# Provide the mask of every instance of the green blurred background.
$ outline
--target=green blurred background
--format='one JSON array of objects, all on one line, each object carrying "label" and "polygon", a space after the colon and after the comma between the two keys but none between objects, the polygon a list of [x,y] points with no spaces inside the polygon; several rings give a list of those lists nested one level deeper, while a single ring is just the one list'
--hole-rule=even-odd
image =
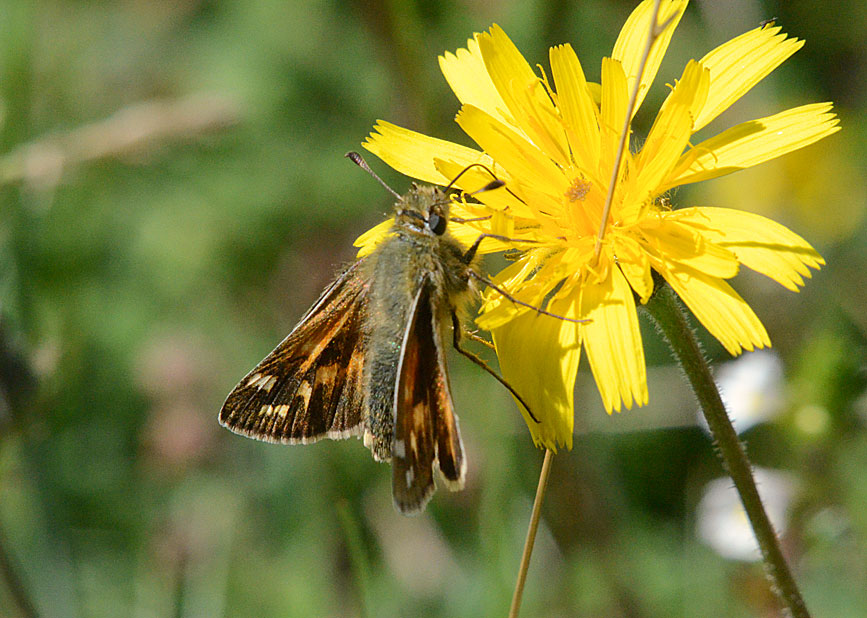
[{"label": "green blurred background", "polygon": [[[342,263],[353,258],[352,240],[390,210],[390,195],[342,156],[358,146],[378,118],[469,145],[452,120],[458,106],[438,71],[436,56],[497,21],[532,62],[547,65],[547,47],[571,41],[592,80],[635,1],[510,0],[485,2],[223,2],[203,0],[43,1],[2,0],[0,8],[0,367],[0,616],[502,616],[508,608],[541,460],[513,403],[494,381],[461,358],[451,358],[452,382],[471,468],[462,493],[438,492],[422,517],[402,518],[391,508],[390,473],[355,440],[289,448],[248,441],[218,427],[216,413],[232,386],[284,336]],[[865,12],[861,0],[840,1],[830,13],[817,3],[729,0],[691,4],[636,127],[640,134],[686,62],[771,17],[807,45],[703,134],[809,102],[834,100],[844,130],[827,140],[758,168],[673,194],[674,205],[720,205],[754,210],[784,222],[812,242],[829,262],[798,296],[747,272],[734,281],[771,333],[778,371],[744,398],[761,421],[743,434],[755,464],[785,473],[784,545],[808,603],[817,616],[867,616],[867,253],[865,221]],[[757,562],[725,554],[725,542],[738,543],[735,508],[717,550],[696,535],[707,523],[700,504],[707,482],[724,475],[711,443],[696,421],[696,406],[653,329],[646,328],[651,404],[607,417],[585,367],[579,377],[575,448],[557,455],[525,596],[525,616],[776,616],[779,611]],[[370,156],[370,164],[400,192],[410,182]],[[725,372],[726,353],[702,333],[708,353]]]}]

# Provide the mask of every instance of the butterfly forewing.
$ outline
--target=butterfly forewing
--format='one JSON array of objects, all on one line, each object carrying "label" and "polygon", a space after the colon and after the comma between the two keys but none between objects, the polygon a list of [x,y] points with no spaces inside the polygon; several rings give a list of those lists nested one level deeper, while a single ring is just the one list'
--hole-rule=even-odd
[{"label": "butterfly forewing", "polygon": [[393,471],[393,493],[395,504],[402,513],[414,513],[423,509],[435,490],[434,469],[438,466],[450,489],[458,489],[463,486],[465,471],[462,444],[450,396],[444,356],[438,328],[434,320],[436,311],[432,304],[430,283],[425,280],[415,298],[403,343],[401,362],[398,369],[395,404],[395,428],[392,463]]},{"label": "butterfly forewing", "polygon": [[337,439],[359,434],[363,429],[362,403],[363,399],[363,325],[367,308],[367,287],[358,274],[362,259],[348,269],[329,287],[288,336],[230,392],[220,414],[220,422],[235,432],[266,441],[289,443],[308,443],[325,437]]}]

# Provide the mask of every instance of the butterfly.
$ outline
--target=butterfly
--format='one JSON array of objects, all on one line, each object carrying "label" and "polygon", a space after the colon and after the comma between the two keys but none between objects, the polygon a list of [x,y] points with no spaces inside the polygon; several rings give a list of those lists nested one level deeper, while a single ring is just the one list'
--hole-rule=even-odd
[{"label": "butterfly", "polygon": [[[392,229],[371,254],[358,259],[337,277],[284,340],[231,391],[220,412],[220,424],[237,433],[269,442],[298,444],[360,435],[376,461],[391,461],[393,502],[397,510],[405,515],[421,512],[434,493],[437,470],[450,490],[462,489],[466,475],[466,458],[450,390],[444,343],[451,336],[457,350],[488,369],[480,359],[459,347],[465,306],[478,294],[477,282],[486,281],[479,270],[478,240],[467,250],[449,233],[450,199],[442,188],[415,184],[396,202]],[[492,374],[517,397],[513,389],[496,373]],[[503,183],[495,180],[487,189],[500,187]]]}]

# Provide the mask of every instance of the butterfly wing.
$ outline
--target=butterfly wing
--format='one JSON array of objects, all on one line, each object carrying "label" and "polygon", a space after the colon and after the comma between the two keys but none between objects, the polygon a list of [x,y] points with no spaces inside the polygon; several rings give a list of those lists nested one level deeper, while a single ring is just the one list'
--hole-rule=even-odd
[{"label": "butterfly wing", "polygon": [[401,360],[398,369],[395,402],[395,430],[392,461],[394,502],[398,510],[405,514],[417,513],[423,509],[435,490],[434,469],[438,466],[449,488],[455,490],[463,487],[466,469],[461,438],[451,399],[444,353],[439,329],[435,319],[437,312],[432,302],[432,284],[426,279],[413,302],[403,343]]},{"label": "butterfly wing", "polygon": [[363,430],[362,381],[364,355],[362,350],[363,324],[367,308],[367,287],[358,274],[364,260],[358,260],[330,285],[287,337],[232,390],[220,412],[219,422],[234,432],[264,441],[284,443],[309,443],[323,438],[340,439],[359,434]]}]

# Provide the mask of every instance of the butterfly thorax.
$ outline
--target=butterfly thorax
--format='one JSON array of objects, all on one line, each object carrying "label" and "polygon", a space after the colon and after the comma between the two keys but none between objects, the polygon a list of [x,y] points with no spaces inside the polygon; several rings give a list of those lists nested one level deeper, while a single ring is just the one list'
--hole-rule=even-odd
[{"label": "butterfly thorax", "polygon": [[[404,261],[415,268],[411,275],[429,276],[437,293],[446,304],[462,312],[465,305],[476,291],[468,272],[472,270],[478,272],[479,259],[475,258],[468,263],[464,257],[466,249],[449,232],[450,200],[442,190],[434,186],[412,184],[412,189],[395,204],[395,223],[392,230],[399,241],[392,249],[400,258],[410,253]],[[411,278],[414,288],[418,287],[418,278]]]}]

